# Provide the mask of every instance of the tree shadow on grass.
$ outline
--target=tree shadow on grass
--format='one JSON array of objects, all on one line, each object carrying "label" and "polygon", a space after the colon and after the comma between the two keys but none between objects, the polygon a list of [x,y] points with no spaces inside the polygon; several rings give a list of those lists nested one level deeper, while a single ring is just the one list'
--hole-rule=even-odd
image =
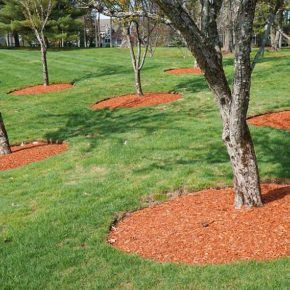
[{"label": "tree shadow on grass", "polygon": [[[178,115],[171,111],[159,110],[158,111],[148,108],[143,109],[115,109],[111,110],[107,109],[98,110],[94,111],[87,109],[77,112],[73,112],[66,114],[54,115],[50,114],[46,114],[45,118],[54,117],[58,117],[62,120],[67,120],[65,125],[54,132],[50,132],[45,135],[46,139],[61,140],[67,140],[71,138],[83,136],[83,137],[87,137],[92,147],[98,146],[98,139],[113,138],[119,138],[118,134],[134,132],[139,129],[145,130],[145,134],[152,134],[154,131],[163,127],[167,127],[171,122],[175,122],[179,119]],[[183,128],[179,128],[179,130],[183,130]]]},{"label": "tree shadow on grass", "polygon": [[[181,118],[187,118],[190,111],[194,110],[194,114],[197,119],[200,114],[203,114],[199,107],[195,108],[188,108],[178,114],[174,111],[175,107],[179,108],[179,104],[173,105],[172,103],[173,108],[163,110],[159,107],[138,109],[127,109],[101,110],[93,111],[86,109],[76,112],[58,115],[49,115],[45,118],[54,117],[58,117],[62,120],[67,120],[64,125],[55,131],[46,134],[46,138],[56,140],[66,140],[76,137],[86,137],[90,145],[89,151],[98,146],[102,140],[113,140],[123,142],[123,137],[119,134],[128,133],[135,133],[139,130],[140,134],[147,135],[153,134],[157,130],[167,130],[166,134],[170,134],[170,130],[177,130],[181,135],[184,134],[188,136],[189,127],[179,122]],[[138,174],[144,174],[150,172],[155,169],[165,171],[170,171],[179,166],[187,166],[201,164],[202,171],[202,164],[217,166],[218,169],[223,164],[229,164],[229,159],[224,145],[221,139],[218,125],[213,124],[211,130],[212,134],[206,136],[204,140],[204,146],[200,147],[201,143],[194,144],[189,148],[186,142],[180,142],[181,145],[164,147],[158,149],[155,147],[144,149],[144,158],[148,159],[145,166],[134,171]],[[262,180],[269,177],[278,178],[290,178],[289,131],[277,130],[269,128],[251,128],[253,138],[258,159],[262,174]],[[162,155],[160,159],[154,157],[153,150],[160,150],[164,151],[164,156]],[[199,131],[198,134],[203,134],[204,126],[192,128]],[[224,178],[228,179],[232,178],[230,170],[226,170],[227,174]],[[185,152],[184,157],[178,152]],[[200,139],[196,138],[196,143]],[[194,150],[194,154],[190,153]]]},{"label": "tree shadow on grass", "polygon": [[201,76],[201,77],[189,79],[184,80],[179,82],[174,88],[175,91],[185,90],[191,92],[191,93],[195,93],[203,91],[208,91],[209,89],[204,77]]},{"label": "tree shadow on grass", "polygon": [[76,83],[91,79],[103,77],[108,77],[121,74],[133,74],[132,69],[130,71],[130,68],[123,66],[124,67],[119,66],[115,66],[111,65],[113,66],[99,67],[97,72],[93,72],[89,71],[90,72],[83,72],[86,73],[82,76],[73,80],[74,83]]},{"label": "tree shadow on grass", "polygon": [[[267,175],[261,174],[261,182],[268,180],[269,174],[274,180],[282,179],[286,179],[290,177],[290,166],[289,143],[289,136],[287,141],[286,136],[288,132],[278,131],[274,140],[271,140],[271,132],[269,129],[268,134],[263,130],[255,130],[252,134],[254,141],[255,148],[257,153],[258,164],[262,172],[267,172]],[[153,170],[159,170],[170,171],[179,166],[186,165],[184,166],[201,164],[200,169],[202,170],[202,163],[209,165],[216,166],[230,164],[230,161],[224,145],[219,135],[219,132],[213,137],[217,142],[205,143],[205,148],[202,149],[200,154],[194,154],[190,157],[189,150],[197,150],[183,147],[181,148],[183,152],[186,152],[188,157],[177,157],[172,154],[166,154],[174,157],[159,160],[155,160],[150,154],[145,154],[144,158],[148,158],[147,167],[136,169],[136,173],[147,173]],[[224,178],[228,179],[232,179],[232,171],[225,171],[225,174]],[[279,198],[279,192],[273,192],[273,198]],[[173,148],[174,152],[179,149]],[[274,162],[275,166],[271,167]]]}]

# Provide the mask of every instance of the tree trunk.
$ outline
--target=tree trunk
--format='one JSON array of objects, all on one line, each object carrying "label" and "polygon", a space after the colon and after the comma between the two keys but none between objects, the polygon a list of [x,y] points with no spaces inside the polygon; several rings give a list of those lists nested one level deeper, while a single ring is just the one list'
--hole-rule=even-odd
[{"label": "tree trunk", "polygon": [[234,204],[235,208],[239,209],[243,206],[250,207],[257,206],[261,206],[262,204],[260,188],[260,182],[257,163],[254,148],[249,129],[246,123],[244,123],[242,129],[243,133],[238,132],[238,128],[233,128],[229,130],[229,134],[224,138],[224,142],[226,146],[230,159],[234,176],[234,183],[235,195]]},{"label": "tree trunk", "polygon": [[173,26],[183,35],[188,47],[204,72],[207,81],[216,98],[218,104],[223,122],[223,139],[226,145],[233,169],[235,194],[235,207],[240,208],[244,205],[249,207],[262,205],[258,169],[253,145],[248,127],[246,123],[246,119],[250,95],[251,79],[251,62],[250,58],[251,46],[251,41],[253,33],[253,21],[255,12],[256,0],[243,0],[245,1],[234,0],[232,4],[232,9],[234,17],[233,22],[233,39],[235,52],[234,75],[233,89],[231,90],[224,71],[218,36],[217,24],[216,20],[223,1],[217,1],[203,0],[201,30],[199,30],[195,22],[178,0],[154,0],[171,21]]},{"label": "tree trunk", "polygon": [[6,38],[6,46],[9,47],[10,47],[10,35],[11,34],[7,33]]},{"label": "tree trunk", "polygon": [[86,31],[86,20],[84,15],[83,19],[84,25],[83,32],[84,44],[84,48],[88,47],[87,46]]},{"label": "tree trunk", "polygon": [[279,48],[279,44],[280,36],[279,30],[277,28],[274,38],[274,40],[272,46],[272,50],[273,48],[276,52]]},{"label": "tree trunk", "polygon": [[113,32],[112,29],[113,31],[112,26],[112,17],[110,17],[110,48],[114,47],[113,46],[113,42],[112,35]]},{"label": "tree trunk", "polygon": [[[131,60],[134,71],[135,80],[135,84],[136,94],[139,96],[143,96],[143,93],[141,83],[141,72],[142,64],[140,67],[141,51],[141,45],[139,41],[139,38],[137,37],[138,42],[137,47],[138,45],[137,53],[137,57],[135,54],[133,45],[134,45],[132,40],[131,37],[131,25],[128,25],[126,29],[127,33],[127,40],[129,45],[130,53]],[[138,29],[137,32],[138,34]]]},{"label": "tree trunk", "polygon": [[138,69],[136,69],[135,72],[135,84],[136,92],[138,96],[142,96],[144,95],[143,92],[141,82],[141,71]]},{"label": "tree trunk", "polygon": [[96,13],[95,17],[94,22],[95,20],[94,24],[95,36],[95,46],[96,48],[99,47],[98,34],[99,33],[98,30],[98,17]]},{"label": "tree trunk", "polygon": [[223,51],[227,53],[232,52],[233,45],[233,41],[232,32],[231,28],[226,28],[224,36],[224,40]]},{"label": "tree trunk", "polygon": [[43,84],[44,86],[48,86],[49,84],[48,65],[47,67],[47,56],[46,58],[47,51],[45,45],[42,44],[41,47],[42,64],[43,68]]},{"label": "tree trunk", "polygon": [[17,32],[13,32],[14,42],[15,47],[20,47],[19,34]]},{"label": "tree trunk", "polygon": [[0,112],[0,155],[6,155],[12,153],[10,148],[8,136],[5,128],[3,118],[2,119],[2,115]]}]

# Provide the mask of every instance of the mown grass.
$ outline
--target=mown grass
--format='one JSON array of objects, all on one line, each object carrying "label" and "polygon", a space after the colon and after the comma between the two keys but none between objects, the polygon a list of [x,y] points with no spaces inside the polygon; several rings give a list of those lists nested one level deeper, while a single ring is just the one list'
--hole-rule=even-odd
[{"label": "mown grass", "polygon": [[[105,243],[108,229],[116,213],[133,210],[143,206],[142,200],[147,196],[156,196],[163,201],[162,194],[179,189],[187,191],[209,187],[230,185],[232,177],[230,166],[221,138],[221,125],[218,112],[211,94],[202,76],[181,75],[177,76],[165,74],[163,69],[190,66],[193,61],[190,57],[183,58],[179,49],[158,49],[154,58],[149,58],[143,72],[144,91],[177,91],[183,93],[183,98],[173,103],[147,108],[91,111],[88,105],[103,98],[133,92],[133,77],[128,51],[124,49],[98,49],[59,51],[50,51],[48,55],[51,82],[76,82],[73,89],[45,95],[25,96],[10,96],[6,93],[16,88],[41,83],[40,52],[28,50],[0,50],[0,105],[12,143],[28,140],[52,138],[67,141],[71,147],[63,154],[20,168],[0,173],[0,245],[1,261],[0,288],[5,289],[236,289],[285,289],[289,286],[287,274],[289,263],[287,259],[264,262],[241,262],[229,265],[192,266],[172,264],[160,264],[118,251]],[[250,115],[272,110],[290,109],[289,82],[289,49],[277,53],[267,53],[265,58],[259,63],[253,76]],[[251,126],[262,178],[290,178],[289,131]],[[225,60],[227,75],[231,77],[233,59],[229,55]]]}]

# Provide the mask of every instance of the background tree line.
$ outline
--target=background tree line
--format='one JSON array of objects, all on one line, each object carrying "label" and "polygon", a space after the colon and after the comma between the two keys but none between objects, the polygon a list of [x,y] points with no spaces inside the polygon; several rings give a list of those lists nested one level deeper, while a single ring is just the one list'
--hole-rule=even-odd
[{"label": "background tree line", "polygon": [[[108,41],[106,45],[102,44],[102,40],[101,21],[100,12],[96,7],[102,7],[106,6],[114,9],[122,7],[126,10],[129,6],[127,1],[56,0],[55,2],[45,30],[45,34],[47,46],[56,47],[92,47],[111,46],[115,45],[122,46],[129,46],[127,40],[127,33],[123,31],[122,25],[124,21],[120,23],[120,18],[116,17],[112,17],[108,28],[106,37]],[[254,23],[254,30],[253,45],[260,47],[264,45],[276,50],[289,43],[290,25],[290,6],[288,0],[259,0],[257,4]],[[34,47],[39,45],[24,14],[20,1],[16,0],[0,0],[0,46],[13,47],[18,47],[23,46]],[[218,21],[217,20],[220,41],[225,52],[231,52],[233,48],[233,13],[232,4],[233,0],[224,0],[222,6]],[[159,24],[151,35],[152,40],[149,49],[152,53],[152,46],[185,46],[183,39],[168,26]],[[191,14],[199,25],[201,25],[203,12],[203,1],[197,0],[183,1],[183,5]],[[151,1],[139,1],[140,5],[148,4]],[[112,37],[118,38],[119,42],[112,39]]]}]

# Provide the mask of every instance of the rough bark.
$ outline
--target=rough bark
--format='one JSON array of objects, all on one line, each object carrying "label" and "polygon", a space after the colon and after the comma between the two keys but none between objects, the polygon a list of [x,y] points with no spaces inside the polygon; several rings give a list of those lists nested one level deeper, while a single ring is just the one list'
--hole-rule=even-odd
[{"label": "rough bark", "polygon": [[7,133],[2,116],[1,111],[0,113],[0,155],[6,155],[12,153],[11,150]]},{"label": "rough bark", "polygon": [[249,103],[251,79],[251,67],[250,56],[253,21],[255,10],[256,0],[232,1],[233,13],[235,15],[234,22],[235,62],[233,90],[231,91],[223,69],[222,60],[222,56],[219,43],[216,19],[221,7],[222,1],[216,1],[202,0],[203,15],[201,29],[199,29],[191,17],[182,7],[181,3],[177,0],[154,0],[158,5],[169,18],[174,26],[183,36],[189,49],[196,58],[199,65],[204,72],[207,81],[216,98],[223,123],[223,139],[226,145],[232,166],[234,178],[235,196],[235,207],[240,208],[243,206],[259,206],[262,204],[261,197],[259,176],[255,153],[249,130],[246,121],[246,117]]},{"label": "rough bark", "polygon": [[259,176],[255,153],[250,133],[247,125],[245,121],[243,127],[244,133],[242,138],[235,140],[234,136],[239,134],[237,131],[236,135],[231,129],[230,132],[233,138],[225,138],[224,142],[225,142],[229,156],[230,156],[232,168],[234,175],[234,179],[235,199],[234,204],[236,208],[240,208],[244,205],[248,207],[257,206],[263,205],[262,204],[259,188],[260,188]]}]

